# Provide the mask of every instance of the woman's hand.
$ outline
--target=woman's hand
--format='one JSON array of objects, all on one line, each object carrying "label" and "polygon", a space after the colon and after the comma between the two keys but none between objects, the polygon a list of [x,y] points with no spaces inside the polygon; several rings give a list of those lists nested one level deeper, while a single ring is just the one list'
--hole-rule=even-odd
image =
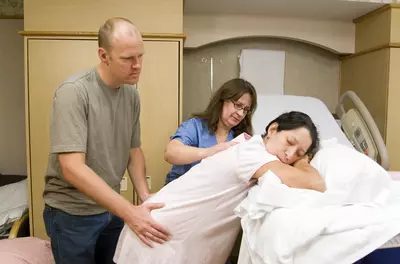
[{"label": "woman's hand", "polygon": [[208,148],[208,152],[206,157],[208,157],[214,155],[219,152],[223,151],[234,145],[238,144],[240,142],[230,141],[228,142],[226,142],[220,143],[212,147]]},{"label": "woman's hand", "polygon": [[308,163],[309,164],[312,159],[312,155],[311,154],[307,154],[305,155],[295,162],[294,165],[298,162],[300,161],[304,161]]},{"label": "woman's hand", "polygon": [[221,143],[209,148],[201,148],[184,145],[183,143],[176,139],[172,139],[168,144],[165,151],[164,155],[164,159],[169,163],[175,165],[184,165],[199,161],[203,159],[213,155],[219,152],[227,149],[231,146],[238,144],[238,142],[230,141]]}]

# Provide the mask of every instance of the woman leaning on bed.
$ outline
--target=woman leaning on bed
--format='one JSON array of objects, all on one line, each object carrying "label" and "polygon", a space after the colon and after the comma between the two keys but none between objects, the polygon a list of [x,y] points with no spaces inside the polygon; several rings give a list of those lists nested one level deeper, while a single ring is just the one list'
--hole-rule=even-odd
[{"label": "woman leaning on bed", "polygon": [[240,219],[235,215],[234,210],[247,196],[248,191],[251,187],[250,183],[263,176],[270,170],[285,184],[290,187],[324,191],[325,187],[323,179],[315,169],[308,163],[307,156],[315,151],[318,145],[318,133],[315,126],[309,117],[302,113],[292,112],[281,115],[267,126],[265,135],[256,135],[245,141],[244,133],[232,140],[240,143],[205,159],[182,176],[165,186],[145,203],[154,202],[163,202],[166,206],[151,212],[153,218],[171,231],[172,237],[167,243],[160,244],[155,243],[151,249],[145,244],[125,225],[121,233],[114,258],[115,262],[119,264],[139,263],[156,264],[172,263],[177,264],[202,264],[206,263],[219,264],[224,264],[230,253],[240,228]]},{"label": "woman leaning on bed", "polygon": [[240,78],[236,78],[228,81],[221,86],[213,95],[205,111],[201,113],[194,114],[192,118],[182,123],[167,145],[164,156],[166,161],[173,165],[171,170],[166,177],[166,184],[178,178],[203,159],[226,149],[234,144],[231,140],[235,137],[243,133],[252,134],[252,126],[251,119],[257,104],[257,95],[255,90],[251,83]]}]

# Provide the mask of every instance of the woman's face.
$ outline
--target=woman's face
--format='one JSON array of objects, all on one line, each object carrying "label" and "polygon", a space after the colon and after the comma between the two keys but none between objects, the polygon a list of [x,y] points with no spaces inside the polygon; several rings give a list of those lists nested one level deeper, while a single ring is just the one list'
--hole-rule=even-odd
[{"label": "woman's face", "polygon": [[243,120],[250,110],[251,108],[252,102],[250,94],[246,93],[245,93],[237,100],[236,101],[232,100],[228,100],[224,102],[222,112],[221,120],[223,125],[228,128],[231,129],[231,128],[236,126]]},{"label": "woman's face", "polygon": [[281,131],[277,132],[278,124],[272,124],[269,128],[268,133],[268,137],[265,137],[264,139],[266,146],[267,151],[271,154],[277,156],[280,161],[286,164],[292,164],[296,161],[304,156],[310,147],[312,143],[312,139],[309,130],[303,127],[298,129]]}]

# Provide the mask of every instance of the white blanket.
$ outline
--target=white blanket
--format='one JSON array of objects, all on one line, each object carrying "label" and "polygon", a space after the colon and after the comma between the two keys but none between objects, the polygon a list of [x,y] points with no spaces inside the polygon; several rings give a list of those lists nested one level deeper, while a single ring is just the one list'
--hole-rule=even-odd
[{"label": "white blanket", "polygon": [[338,144],[334,141],[323,142],[323,146],[311,163],[325,178],[328,190],[324,193],[290,188],[283,184],[273,172],[269,171],[259,180],[259,184],[250,191],[248,197],[234,210],[241,219],[244,236],[240,255],[244,253],[247,257],[239,256],[240,264],[278,263],[287,264],[333,263],[338,264],[348,264],[356,261],[374,250],[400,232],[400,184],[392,181],[389,175],[376,163],[364,155],[352,149]]}]

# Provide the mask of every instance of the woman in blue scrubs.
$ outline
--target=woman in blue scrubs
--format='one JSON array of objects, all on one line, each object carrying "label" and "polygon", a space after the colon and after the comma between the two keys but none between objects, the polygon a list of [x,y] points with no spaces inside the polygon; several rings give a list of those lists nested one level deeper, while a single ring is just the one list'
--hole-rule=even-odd
[{"label": "woman in blue scrubs", "polygon": [[[228,81],[221,86],[213,95],[205,111],[191,115],[192,117],[181,124],[171,139],[166,148],[164,156],[166,161],[173,165],[171,170],[168,174],[166,180],[166,184],[178,178],[203,159],[213,155],[235,144],[231,140],[244,132],[251,136],[253,132],[251,119],[257,105],[257,96],[256,91],[252,84],[240,78],[236,78]],[[240,244],[240,234],[237,243]],[[226,264],[232,263],[228,260]]]},{"label": "woman in blue scrubs", "polygon": [[166,161],[173,165],[172,169],[168,174],[166,180],[166,184],[178,178],[203,159],[226,149],[235,143],[230,141],[235,137],[244,132],[252,136],[252,116],[257,104],[257,95],[255,90],[251,83],[240,78],[236,78],[228,81],[221,86],[213,95],[207,107],[203,112],[194,114],[193,117],[182,123],[172,137],[166,148],[164,156]]}]

